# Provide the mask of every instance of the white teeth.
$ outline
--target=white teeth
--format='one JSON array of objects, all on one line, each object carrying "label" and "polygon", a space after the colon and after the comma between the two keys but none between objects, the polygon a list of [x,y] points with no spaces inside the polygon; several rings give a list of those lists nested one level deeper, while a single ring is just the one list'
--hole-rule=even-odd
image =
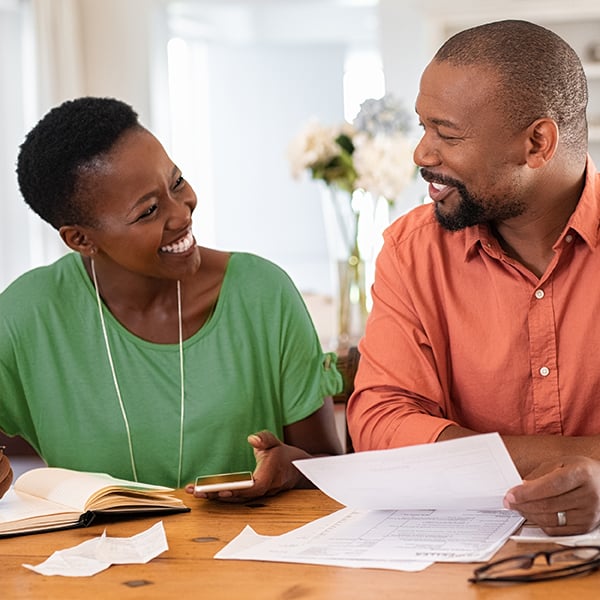
[{"label": "white teeth", "polygon": [[444,190],[447,186],[442,184],[436,183],[431,183],[431,184],[435,189],[439,191]]},{"label": "white teeth", "polygon": [[185,236],[176,242],[165,246],[161,247],[161,252],[170,253],[182,253],[190,249],[194,243],[193,233],[190,230]]}]

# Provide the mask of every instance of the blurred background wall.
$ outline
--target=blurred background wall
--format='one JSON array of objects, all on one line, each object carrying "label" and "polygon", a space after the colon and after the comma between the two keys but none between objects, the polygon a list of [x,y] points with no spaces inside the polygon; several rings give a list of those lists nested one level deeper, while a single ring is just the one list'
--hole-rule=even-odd
[{"label": "blurred background wall", "polygon": [[[323,190],[315,181],[292,179],[286,157],[287,145],[311,116],[331,125],[354,117],[361,101],[388,91],[400,97],[412,114],[420,73],[437,47],[453,32],[476,23],[503,18],[525,18],[550,27],[568,39],[584,59],[590,79],[591,152],[600,163],[600,62],[592,50],[600,47],[600,4],[595,0],[480,0],[475,7],[471,1],[411,0],[0,0],[0,165],[3,214],[0,224],[0,290],[26,269],[52,261],[66,251],[56,233],[26,209],[18,193],[14,168],[18,147],[26,132],[50,107],[66,99],[82,95],[115,96],[132,104],[147,127],[157,134],[197,192],[199,200],[194,227],[199,244],[259,253],[285,267],[303,293],[328,296],[332,290],[321,202]],[[394,212],[397,216],[424,200],[425,188],[418,180],[405,191]]]}]

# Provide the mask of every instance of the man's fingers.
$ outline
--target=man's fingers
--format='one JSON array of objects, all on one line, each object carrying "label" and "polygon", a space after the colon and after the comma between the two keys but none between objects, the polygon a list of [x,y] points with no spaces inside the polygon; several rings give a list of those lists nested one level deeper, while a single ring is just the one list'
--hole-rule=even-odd
[{"label": "man's fingers", "polygon": [[565,466],[563,465],[537,478],[525,480],[522,484],[511,489],[507,492],[506,499],[509,504],[521,504],[539,501],[557,497],[566,494],[584,484],[587,479],[583,469],[577,466]]}]

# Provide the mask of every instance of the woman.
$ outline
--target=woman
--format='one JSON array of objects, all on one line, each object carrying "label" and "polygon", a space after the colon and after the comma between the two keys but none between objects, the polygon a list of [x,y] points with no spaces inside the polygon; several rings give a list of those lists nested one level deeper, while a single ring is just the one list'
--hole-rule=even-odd
[{"label": "woman", "polygon": [[2,445],[0,448],[0,499],[11,485],[13,477],[13,473],[8,458],[4,454],[4,448]]},{"label": "woman", "polygon": [[341,452],[330,396],[341,388],[341,378],[329,356],[324,354],[302,299],[288,277],[272,263],[250,254],[224,252],[198,246],[191,230],[197,196],[156,138],[140,124],[132,108],[120,101],[106,98],[79,98],[52,109],[29,133],[19,152],[17,170],[20,189],[29,207],[55,228],[72,252],[51,265],[26,273],[0,294],[0,430],[25,437],[50,466],[108,472],[114,476],[173,486],[191,482],[197,475],[254,469],[255,485],[250,489],[217,494],[226,499],[248,499],[306,484],[291,462],[297,458]]}]

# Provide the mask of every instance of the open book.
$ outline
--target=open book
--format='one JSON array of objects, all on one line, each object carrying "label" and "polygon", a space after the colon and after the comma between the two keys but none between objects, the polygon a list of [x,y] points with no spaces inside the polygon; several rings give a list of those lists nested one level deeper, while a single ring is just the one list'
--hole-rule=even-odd
[{"label": "open book", "polygon": [[82,472],[61,468],[45,467],[24,472],[0,501],[0,537],[54,530],[89,525],[97,514],[125,514],[185,512],[190,510],[182,501],[172,495],[172,488],[122,480],[103,473]]}]

